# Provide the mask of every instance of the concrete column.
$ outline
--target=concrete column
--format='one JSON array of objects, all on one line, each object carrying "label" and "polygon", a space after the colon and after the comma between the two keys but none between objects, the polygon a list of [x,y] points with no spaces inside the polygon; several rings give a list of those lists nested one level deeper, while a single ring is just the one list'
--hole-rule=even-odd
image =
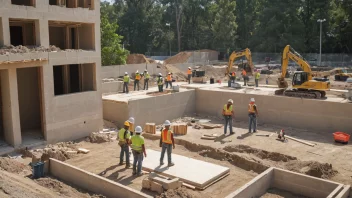
[{"label": "concrete column", "polygon": [[0,17],[1,21],[0,19],[0,45],[10,45],[10,33],[9,18],[7,17]]},{"label": "concrete column", "polygon": [[20,119],[19,110],[18,96],[17,75],[16,68],[12,68],[7,70],[0,70],[1,76],[1,90],[3,110],[3,117],[4,133],[6,142],[10,144],[15,147],[19,146],[22,142],[21,135]]},{"label": "concrete column", "polygon": [[41,20],[36,20],[35,23],[37,43],[36,44],[41,46],[48,47],[49,47],[49,31],[48,20],[46,19],[39,19]]}]

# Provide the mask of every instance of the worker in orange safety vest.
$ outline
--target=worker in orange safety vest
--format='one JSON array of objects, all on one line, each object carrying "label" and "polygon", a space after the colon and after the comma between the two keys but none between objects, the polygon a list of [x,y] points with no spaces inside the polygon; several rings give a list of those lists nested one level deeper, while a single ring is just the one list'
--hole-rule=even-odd
[{"label": "worker in orange safety vest", "polygon": [[190,85],[190,81],[192,76],[192,72],[191,67],[188,67],[187,74],[188,78],[188,82]]},{"label": "worker in orange safety vest", "polygon": [[170,72],[169,72],[166,79],[166,87],[167,89],[169,84],[171,89],[172,87],[172,76]]},{"label": "worker in orange safety vest", "polygon": [[248,106],[249,123],[249,133],[251,133],[252,126],[253,124],[253,133],[258,131],[256,130],[257,124],[257,120],[258,114],[257,105],[255,103],[255,99],[253,98],[252,97]]},{"label": "worker in orange safety vest", "polygon": [[226,135],[227,131],[227,126],[229,126],[230,130],[230,134],[234,134],[232,126],[232,123],[234,118],[233,101],[232,99],[229,99],[227,104],[225,104],[222,111],[222,115],[224,116],[225,122],[224,131],[224,135]]},{"label": "worker in orange safety vest", "polygon": [[138,92],[139,90],[139,82],[141,78],[141,75],[140,75],[138,70],[137,69],[135,76],[134,87],[134,91],[136,91],[136,84],[138,88]]},{"label": "worker in orange safety vest", "polygon": [[244,86],[248,85],[247,84],[248,79],[247,74],[247,73],[243,68],[242,72],[242,76],[244,81]]},{"label": "worker in orange safety vest", "polygon": [[162,148],[160,160],[160,166],[164,165],[164,156],[166,151],[167,151],[168,161],[168,167],[176,165],[172,162],[171,156],[172,150],[173,149],[175,149],[175,145],[174,141],[173,132],[170,130],[170,126],[171,124],[169,120],[166,120],[164,123],[164,127],[166,127],[161,130],[160,147],[162,147]]}]

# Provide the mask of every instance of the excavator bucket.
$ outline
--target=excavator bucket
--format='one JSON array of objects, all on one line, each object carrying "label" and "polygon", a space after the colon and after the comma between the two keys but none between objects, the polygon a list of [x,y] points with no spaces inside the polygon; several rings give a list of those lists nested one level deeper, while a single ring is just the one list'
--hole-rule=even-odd
[{"label": "excavator bucket", "polygon": [[278,79],[277,83],[279,88],[287,88],[288,86],[288,85],[287,81],[283,78],[278,78]]}]

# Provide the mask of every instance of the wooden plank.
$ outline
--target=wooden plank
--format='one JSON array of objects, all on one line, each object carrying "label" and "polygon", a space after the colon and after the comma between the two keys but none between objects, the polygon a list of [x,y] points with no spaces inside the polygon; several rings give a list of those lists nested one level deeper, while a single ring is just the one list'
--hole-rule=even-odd
[{"label": "wooden plank", "polygon": [[81,153],[82,153],[86,154],[90,152],[90,150],[82,148],[78,148],[78,152]]},{"label": "wooden plank", "polygon": [[302,140],[291,137],[292,136],[285,135],[285,138],[287,138],[301,143],[306,145],[314,147],[316,145]]},{"label": "wooden plank", "polygon": [[201,138],[201,139],[210,140],[214,140],[218,137],[213,136],[215,137],[204,136],[204,134]]}]

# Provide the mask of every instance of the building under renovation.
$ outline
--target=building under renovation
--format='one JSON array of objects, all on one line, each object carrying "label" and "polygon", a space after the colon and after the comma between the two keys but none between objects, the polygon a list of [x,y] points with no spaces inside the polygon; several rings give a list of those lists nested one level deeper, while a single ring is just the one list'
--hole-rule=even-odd
[{"label": "building under renovation", "polygon": [[39,142],[52,142],[75,139],[85,136],[93,131],[97,131],[102,125],[102,110],[100,75],[101,62],[100,53],[100,0],[0,0],[0,63],[1,93],[0,142],[9,144],[14,147],[24,146]]}]

